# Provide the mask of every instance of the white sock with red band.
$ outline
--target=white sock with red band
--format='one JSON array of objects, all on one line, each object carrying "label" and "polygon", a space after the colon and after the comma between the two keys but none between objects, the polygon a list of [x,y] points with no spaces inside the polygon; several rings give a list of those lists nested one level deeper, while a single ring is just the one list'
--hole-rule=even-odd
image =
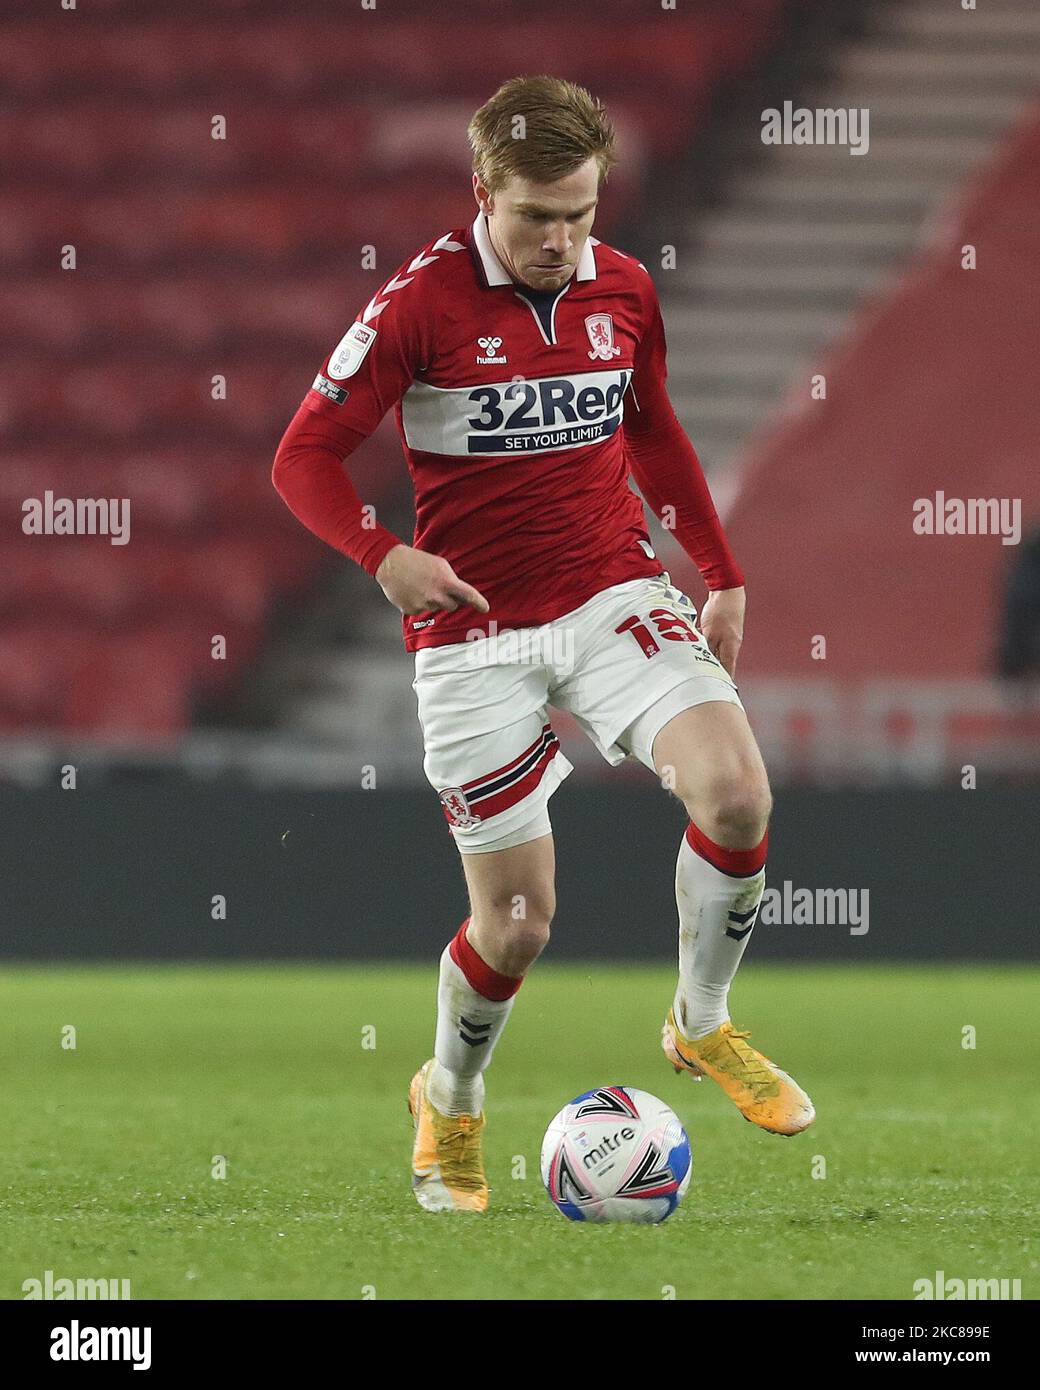
[{"label": "white sock with red band", "polygon": [[523,977],[509,977],[496,972],[485,963],[467,939],[468,917],[441,956],[438,995],[438,1017],[435,1048],[436,1065],[430,1070],[426,1094],[436,1109],[446,1115],[479,1114],[484,1106],[484,1071],[489,1064],[496,1042],[503,1031]]},{"label": "white sock with red band", "polygon": [[706,1036],[727,1020],[728,1016],[728,991],[750,937],[764,891],[768,830],[759,845],[749,849],[730,849],[714,844],[691,820],[679,850],[675,881],[679,920],[679,978],[673,1009],[681,1033],[691,1040]]}]

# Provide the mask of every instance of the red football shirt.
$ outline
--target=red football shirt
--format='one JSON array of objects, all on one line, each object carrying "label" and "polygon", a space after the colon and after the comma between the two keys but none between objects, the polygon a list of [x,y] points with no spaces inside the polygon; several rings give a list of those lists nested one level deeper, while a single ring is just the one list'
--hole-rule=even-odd
[{"label": "red football shirt", "polygon": [[398,538],[382,528],[359,530],[360,500],[342,469],[329,471],[331,449],[341,459],[369,435],[392,406],[416,493],[415,547],[446,558],[460,578],[477,588],[490,602],[488,615],[466,608],[403,617],[407,649],[463,641],[470,632],[538,625],[569,612],[609,585],[663,572],[649,541],[642,503],[628,484],[630,467],[656,513],[670,505],[676,533],[713,589],[744,583],[725,540],[694,452],[665,395],[665,339],[655,288],[644,266],[590,236],[572,278],[554,294],[534,292],[511,281],[492,248],[485,219],[480,213],[471,227],[441,236],[403,266],[376,293],[326,360],[280,448],[274,479],[287,503],[313,529],[373,572]]}]

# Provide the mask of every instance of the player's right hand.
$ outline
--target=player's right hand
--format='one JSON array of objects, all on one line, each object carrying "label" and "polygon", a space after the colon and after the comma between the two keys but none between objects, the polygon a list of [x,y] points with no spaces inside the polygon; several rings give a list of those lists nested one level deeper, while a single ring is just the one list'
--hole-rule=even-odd
[{"label": "player's right hand", "polygon": [[390,550],[379,565],[375,577],[391,603],[405,615],[414,615],[429,611],[453,612],[463,606],[470,605],[482,614],[489,611],[488,601],[476,589],[459,578],[446,559],[419,550],[401,543]]}]

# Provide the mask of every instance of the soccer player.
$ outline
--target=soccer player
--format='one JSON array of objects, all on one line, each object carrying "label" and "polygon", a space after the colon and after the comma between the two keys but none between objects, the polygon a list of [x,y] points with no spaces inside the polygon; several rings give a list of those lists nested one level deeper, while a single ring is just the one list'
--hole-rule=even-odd
[{"label": "soccer player", "polygon": [[[601,185],[616,160],[613,128],[601,104],[582,88],[552,77],[523,77],[506,82],[470,120],[476,220],[437,236],[380,286],[323,366],[281,442],[274,465],[274,486],[300,520],[373,576],[402,616],[425,748],[424,771],[440,799],[464,866],[471,911],[441,955],[434,1054],[411,1081],[413,1193],[426,1210],[484,1211],[489,1196],[482,1158],[484,1076],[526,973],[546,945],[554,909],[554,848],[547,801],[571,769],[550,724],[549,707],[569,711],[609,764],[634,755],[682,800],[689,818],[674,874],[679,922],[679,979],[661,1042],[674,1070],[714,1079],[748,1120],[775,1134],[797,1134],[815,1119],[810,1097],[730,1022],[726,998],[762,901],[771,798],[765,768],[733,681],[745,610],[744,578],[730,551],[697,458],[666,397],[665,335],[654,285],[644,265],[590,236]],[[417,522],[412,546],[373,521],[341,466],[392,406],[415,487]],[[630,472],[658,517],[666,515],[709,589],[698,631],[695,606],[671,582],[650,543],[642,504],[629,485]]]}]

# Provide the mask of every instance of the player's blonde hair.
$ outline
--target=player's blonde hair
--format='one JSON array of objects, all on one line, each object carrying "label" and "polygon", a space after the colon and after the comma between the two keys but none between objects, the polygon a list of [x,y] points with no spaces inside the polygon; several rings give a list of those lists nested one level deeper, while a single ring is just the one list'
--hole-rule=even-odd
[{"label": "player's blonde hair", "polygon": [[472,116],[468,130],[476,174],[491,193],[498,192],[513,175],[539,183],[550,183],[575,171],[592,156],[598,160],[601,184],[617,161],[614,128],[602,104],[583,88],[561,78],[542,76],[511,78]]}]

